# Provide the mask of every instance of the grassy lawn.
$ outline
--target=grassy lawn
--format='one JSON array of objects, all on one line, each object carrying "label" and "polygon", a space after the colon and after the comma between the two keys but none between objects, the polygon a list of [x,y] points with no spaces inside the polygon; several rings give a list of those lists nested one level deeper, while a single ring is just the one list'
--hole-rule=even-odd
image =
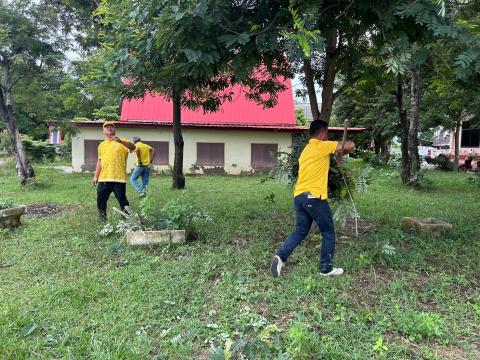
[{"label": "grassy lawn", "polygon": [[[77,359],[207,359],[211,345],[225,349],[233,342],[256,359],[363,359],[378,358],[401,359],[478,359],[480,339],[480,193],[463,174],[429,172],[433,184],[423,190],[406,189],[386,171],[376,170],[369,192],[358,197],[357,205],[364,220],[375,231],[366,231],[356,240],[351,233],[339,231],[335,264],[346,268],[346,275],[340,278],[324,278],[318,274],[319,235],[311,235],[289,260],[283,277],[273,280],[268,272],[272,255],[292,229],[294,223],[290,190],[283,185],[262,181],[261,177],[187,177],[186,198],[212,216],[213,221],[201,231],[200,238],[194,242],[177,246],[132,249],[125,246],[117,234],[104,238],[95,236],[102,226],[97,220],[94,187],[90,185],[91,175],[65,174],[46,168],[38,168],[38,182],[24,189],[20,187],[12,169],[0,168],[0,197],[14,198],[17,203],[71,205],[60,214],[46,219],[26,218],[22,227],[0,233],[0,358]],[[402,216],[433,216],[453,224],[454,230],[445,238],[435,240],[403,233],[399,228]],[[180,194],[170,190],[171,178],[153,177],[150,192],[160,205]],[[128,196],[134,209],[138,209],[138,201],[129,185]],[[394,254],[385,253],[385,243],[395,247]],[[116,203],[112,194],[108,214]]]}]

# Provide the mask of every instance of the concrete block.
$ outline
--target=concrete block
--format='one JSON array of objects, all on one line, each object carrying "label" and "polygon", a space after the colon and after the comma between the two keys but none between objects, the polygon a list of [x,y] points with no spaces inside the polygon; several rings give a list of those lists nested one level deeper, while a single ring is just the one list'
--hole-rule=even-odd
[{"label": "concrete block", "polygon": [[128,231],[126,234],[126,240],[128,245],[148,245],[170,243],[180,243],[185,241],[185,230],[160,230],[156,231]]},{"label": "concrete block", "polygon": [[417,218],[411,217],[404,217],[402,220],[402,229],[407,232],[415,232],[429,236],[434,238],[438,238],[446,235],[453,227],[451,224],[444,222],[434,218],[428,217]]},{"label": "concrete block", "polygon": [[23,214],[25,214],[26,210],[26,206],[16,206],[16,207],[0,210],[0,228],[14,227],[18,227],[21,224],[20,219]]}]

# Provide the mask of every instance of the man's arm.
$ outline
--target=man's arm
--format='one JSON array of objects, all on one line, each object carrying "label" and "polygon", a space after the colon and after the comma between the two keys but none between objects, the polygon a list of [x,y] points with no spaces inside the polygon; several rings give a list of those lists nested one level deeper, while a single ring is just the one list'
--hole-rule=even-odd
[{"label": "man's arm", "polygon": [[97,185],[99,176],[101,171],[101,161],[99,160],[97,160],[97,162],[94,176],[92,180],[92,183],[94,186]]},{"label": "man's arm", "polygon": [[121,144],[131,151],[135,150],[135,146],[134,144],[127,141],[125,141],[121,139],[120,138],[115,136],[113,139],[115,141]]},{"label": "man's arm", "polygon": [[345,141],[342,152],[342,142],[338,142],[336,150],[336,153],[342,155],[348,154],[352,153],[355,149],[355,143],[352,141],[347,141],[346,143]]},{"label": "man's arm", "polygon": [[156,150],[152,147],[151,146],[149,150],[150,160],[150,164],[152,164],[156,153]]},{"label": "man's arm", "polygon": [[136,148],[134,151],[134,152],[136,155],[137,161],[139,166],[142,166],[143,165],[141,159],[141,152],[139,148]]}]

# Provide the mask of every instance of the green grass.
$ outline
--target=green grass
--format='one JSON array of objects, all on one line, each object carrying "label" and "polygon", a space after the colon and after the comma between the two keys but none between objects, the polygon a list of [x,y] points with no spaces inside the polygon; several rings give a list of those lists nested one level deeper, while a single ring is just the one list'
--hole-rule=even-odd
[{"label": "green grass", "polygon": [[[187,177],[186,198],[213,216],[213,222],[201,230],[200,238],[196,242],[175,246],[131,249],[125,246],[117,235],[101,238],[95,235],[102,227],[96,218],[95,188],[90,185],[90,175],[60,173],[46,168],[39,168],[36,184],[20,188],[11,169],[0,168],[0,196],[22,204],[69,204],[72,209],[49,219],[25,219],[22,228],[0,232],[0,357],[7,359],[41,358],[46,359],[187,359],[208,358],[210,346],[228,348],[230,340],[250,351],[255,359],[364,359],[377,358],[479,359],[480,328],[479,255],[480,193],[462,174],[429,172],[433,184],[424,190],[407,189],[383,171],[376,170],[369,192],[356,198],[361,215],[376,226],[376,231],[357,238],[345,232],[337,244],[335,264],[346,268],[346,276],[334,279],[318,276],[318,257],[321,238],[313,234],[298,248],[285,268],[285,275],[277,280],[268,276],[271,256],[292,229],[294,222],[290,189],[272,182],[261,183],[261,177]],[[453,224],[455,228],[447,237],[435,240],[404,233],[398,229],[403,216],[433,216]],[[150,191],[160,206],[180,193],[170,190],[171,178],[153,177]],[[138,201],[129,185],[128,196],[134,209],[138,209]],[[394,255],[387,255],[382,250],[386,242],[396,248]],[[116,203],[113,195],[109,205],[109,216]]]}]

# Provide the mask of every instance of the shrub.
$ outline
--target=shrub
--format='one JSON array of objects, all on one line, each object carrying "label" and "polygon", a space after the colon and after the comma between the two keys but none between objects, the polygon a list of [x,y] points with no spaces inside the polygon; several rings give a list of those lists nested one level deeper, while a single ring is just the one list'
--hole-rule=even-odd
[{"label": "shrub", "polygon": [[442,154],[441,153],[438,157],[434,158],[429,157],[429,156],[425,157],[425,161],[429,164],[434,165],[439,169],[446,171],[452,171],[453,169],[453,162],[446,155]]},{"label": "shrub", "polygon": [[149,195],[140,202],[140,213],[132,212],[125,214],[115,208],[113,209],[124,216],[115,226],[108,222],[98,234],[100,236],[107,236],[115,232],[118,234],[124,234],[128,231],[149,230],[164,230],[168,229],[175,230],[185,230],[187,240],[197,240],[199,229],[211,220],[210,216],[194,206],[186,200],[184,194],[175,199],[169,200],[163,207],[159,207]]},{"label": "shrub", "polygon": [[55,146],[49,144],[45,141],[35,141],[28,137],[22,138],[22,143],[27,156],[32,162],[54,161],[56,156]]}]

